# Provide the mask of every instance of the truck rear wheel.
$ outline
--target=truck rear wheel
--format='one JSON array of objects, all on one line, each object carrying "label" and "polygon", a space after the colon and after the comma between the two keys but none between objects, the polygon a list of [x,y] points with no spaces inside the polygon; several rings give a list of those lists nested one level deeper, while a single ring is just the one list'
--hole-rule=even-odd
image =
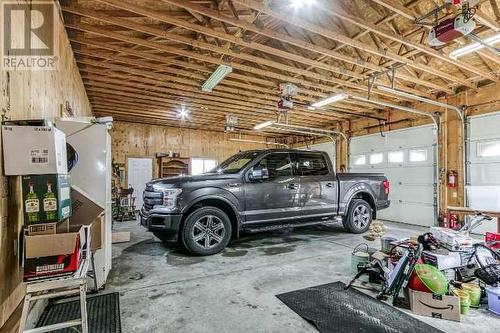
[{"label": "truck rear wheel", "polygon": [[230,219],[223,211],[215,207],[201,207],[190,214],[186,219],[181,232],[181,236],[182,242],[188,251],[194,254],[203,255],[212,255],[220,252],[226,247],[230,240],[232,232]]},{"label": "truck rear wheel", "polygon": [[352,233],[357,233],[355,234],[363,233],[367,231],[372,221],[373,214],[372,209],[368,203],[364,200],[360,199],[353,199],[350,204],[348,210],[347,215],[343,219],[343,225],[346,230]]}]

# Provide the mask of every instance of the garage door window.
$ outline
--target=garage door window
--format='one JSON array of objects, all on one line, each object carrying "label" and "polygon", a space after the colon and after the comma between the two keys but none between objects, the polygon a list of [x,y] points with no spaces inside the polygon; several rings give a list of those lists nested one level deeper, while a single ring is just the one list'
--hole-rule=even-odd
[{"label": "garage door window", "polygon": [[427,150],[421,149],[417,150],[410,150],[409,155],[409,161],[412,162],[423,162],[427,160]]},{"label": "garage door window", "polygon": [[217,161],[213,159],[195,158],[192,159],[191,168],[191,174],[194,175],[202,174],[207,172],[216,167],[217,163]]},{"label": "garage door window", "polygon": [[356,155],[358,156],[354,156],[354,165],[358,165],[357,166],[361,165],[365,165],[366,163],[366,156],[364,155]]},{"label": "garage door window", "polygon": [[383,153],[374,153],[376,154],[371,154],[369,158],[370,162],[370,164],[375,165],[375,164],[379,164],[383,162],[383,157],[384,157]]},{"label": "garage door window", "polygon": [[490,141],[486,142],[478,142],[477,145],[477,153],[478,157],[496,157],[500,156],[500,141]]},{"label": "garage door window", "polygon": [[404,162],[404,152],[402,151],[394,151],[388,153],[388,161],[391,163],[400,163]]}]

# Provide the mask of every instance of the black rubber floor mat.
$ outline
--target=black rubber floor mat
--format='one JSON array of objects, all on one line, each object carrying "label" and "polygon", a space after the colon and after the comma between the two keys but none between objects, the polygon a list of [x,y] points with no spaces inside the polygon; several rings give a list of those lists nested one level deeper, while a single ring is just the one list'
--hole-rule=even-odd
[{"label": "black rubber floor mat", "polygon": [[443,332],[393,307],[352,288],[344,290],[345,283],[335,282],[329,284],[303,289],[277,295],[279,299],[299,315],[311,323],[322,333],[332,332],[359,333],[400,333],[404,332],[415,333],[441,333]]},{"label": "black rubber floor mat", "polygon": [[[89,329],[89,333],[121,333],[121,325],[119,301],[119,293],[109,293],[100,295],[87,295],[87,312]],[[50,304],[44,311],[36,326],[38,327],[44,326],[80,318],[80,306],[79,299],[72,301]],[[75,333],[74,329],[69,328],[55,331],[59,333]],[[75,327],[80,331],[80,327]]]}]

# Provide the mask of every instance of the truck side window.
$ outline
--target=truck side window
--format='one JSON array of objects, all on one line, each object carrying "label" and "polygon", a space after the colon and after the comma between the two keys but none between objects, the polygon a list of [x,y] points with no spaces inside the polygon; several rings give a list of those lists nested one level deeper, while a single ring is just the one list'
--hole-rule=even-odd
[{"label": "truck side window", "polygon": [[288,153],[271,153],[265,157],[259,162],[255,166],[263,167],[268,169],[269,175],[269,180],[271,180],[280,177],[288,177],[292,175],[292,164]]},{"label": "truck side window", "polygon": [[329,174],[328,164],[323,154],[310,152],[303,152],[295,154],[296,166],[297,174],[301,176],[314,176],[325,175]]}]

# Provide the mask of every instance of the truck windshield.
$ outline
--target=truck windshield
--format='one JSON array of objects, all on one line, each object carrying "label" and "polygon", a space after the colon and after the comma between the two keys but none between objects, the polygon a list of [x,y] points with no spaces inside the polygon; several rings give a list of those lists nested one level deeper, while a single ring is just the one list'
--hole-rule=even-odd
[{"label": "truck windshield", "polygon": [[223,162],[211,171],[211,172],[227,174],[233,174],[238,173],[242,169],[260,153],[253,151],[249,151],[247,152],[242,152],[231,157]]}]

